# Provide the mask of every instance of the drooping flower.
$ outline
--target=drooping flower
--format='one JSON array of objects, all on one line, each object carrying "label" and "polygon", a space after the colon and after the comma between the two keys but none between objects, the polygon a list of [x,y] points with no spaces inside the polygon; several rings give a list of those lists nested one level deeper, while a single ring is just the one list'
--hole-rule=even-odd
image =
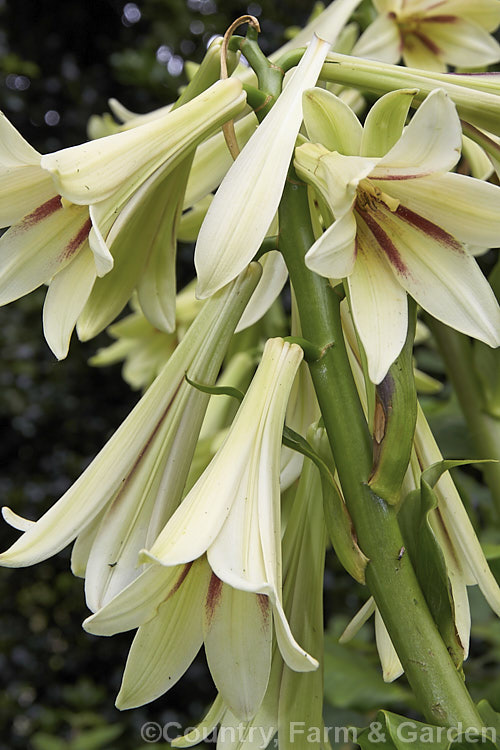
[{"label": "drooping flower", "polygon": [[175,324],[175,274],[176,228],[182,209],[184,195],[195,148],[202,141],[216,132],[224,122],[242,112],[246,101],[241,82],[235,78],[216,83],[190,101],[131,129],[44,156],[40,159],[42,167],[50,173],[58,191],[68,201],[89,211],[92,225],[89,237],[91,249],[107,256],[113,263],[113,274],[97,281],[78,320],[78,332],[81,339],[91,338],[108,325],[127,303],[136,288],[141,307],[150,321],[161,330],[172,331]]},{"label": "drooping flower", "polygon": [[492,35],[500,23],[500,10],[498,0],[478,0],[472,3],[460,0],[383,0],[373,0],[379,15],[360,37],[353,50],[353,54],[388,63],[397,63],[402,57],[406,65],[413,68],[443,72],[447,71],[447,65],[475,68],[496,63],[500,60],[500,45]]},{"label": "drooping flower", "polygon": [[70,337],[76,321],[89,295],[97,275],[105,274],[112,267],[112,257],[98,249],[93,255],[88,240],[91,224],[87,207],[68,205],[63,202],[50,177],[40,166],[41,155],[27,143],[4,115],[0,113],[0,225],[11,228],[0,237],[0,304],[4,305],[29,293],[43,284],[49,284],[43,315],[45,338],[59,360],[67,355]]},{"label": "drooping flower", "polygon": [[[307,266],[321,275],[336,279],[346,278],[353,317],[367,355],[370,378],[378,384],[401,350],[407,331],[407,292],[432,315],[445,323],[494,347],[500,345],[500,309],[491,288],[482,274],[468,246],[488,248],[497,245],[500,228],[500,188],[470,177],[448,172],[458,162],[461,142],[460,123],[453,104],[444,92],[438,89],[428,96],[399,138],[413,92],[395,92],[384,97],[373,107],[363,128],[343,103],[327,91],[311,91],[305,118],[310,137],[314,140],[329,139],[328,148],[319,144],[305,144],[296,149],[295,165],[299,175],[313,186],[322,200],[326,217],[331,213],[334,220],[312,246],[306,257]],[[348,129],[331,129],[327,124],[338,119],[350,123]],[[341,130],[343,143],[334,145]]]},{"label": "drooping flower", "polygon": [[142,554],[141,562],[155,562],[138,579],[86,623],[86,628],[97,634],[108,634],[140,626],[130,653],[118,702],[120,708],[132,707],[154,699],[171,687],[189,665],[204,640],[209,665],[215,682],[226,703],[237,716],[247,719],[255,714],[266,691],[271,663],[271,609],[278,643],[284,659],[294,671],[308,671],[316,668],[317,662],[295,642],[283,610],[282,591],[279,467],[282,429],[289,392],[302,356],[302,349],[279,338],[267,341],[261,363],[221,448],[175,512],[149,551]]},{"label": "drooping flower", "polygon": [[126,419],[75,483],[37,522],[24,521],[7,509],[4,513],[7,522],[25,532],[10,548],[0,555],[0,566],[23,567],[39,562],[58,552],[76,538],[72,561],[73,572],[86,578],[86,601],[92,610],[99,608],[138,575],[137,557],[141,548],[152,543],[180,501],[209,396],[188,384],[185,379],[186,370],[191,378],[207,383],[214,382],[236,324],[257,282],[261,270],[254,263],[243,275],[207,303],[159,375]]}]

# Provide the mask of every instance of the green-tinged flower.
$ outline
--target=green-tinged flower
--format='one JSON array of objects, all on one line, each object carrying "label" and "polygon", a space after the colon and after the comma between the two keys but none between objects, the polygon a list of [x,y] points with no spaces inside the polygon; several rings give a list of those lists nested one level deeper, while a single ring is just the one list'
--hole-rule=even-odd
[{"label": "green-tinged flower", "polygon": [[477,0],[473,3],[460,0],[373,0],[379,15],[360,37],[352,53],[357,55],[384,62],[397,63],[402,57],[406,65],[416,68],[444,72],[448,65],[474,68],[500,62],[500,46],[491,33],[495,31],[500,23],[500,5],[498,0]]},{"label": "green-tinged flower", "polygon": [[89,607],[95,610],[138,576],[137,559],[139,549],[152,543],[180,501],[209,396],[187,384],[185,372],[195,380],[214,383],[235,325],[260,275],[259,265],[253,265],[236,281],[207,303],[155,381],[112,437],[85,471],[60,500],[35,523],[28,524],[7,510],[6,519],[26,532],[0,558],[0,564],[10,567],[31,565],[57,553],[77,537],[72,561],[73,573],[86,577],[86,594]]},{"label": "green-tinged flower", "polygon": [[[395,92],[381,98],[370,112],[363,128],[342,102],[329,92],[318,90],[307,93],[305,109],[306,126],[312,140],[328,140],[328,148],[318,144],[305,144],[296,149],[295,165],[300,176],[314,186],[324,204],[326,221],[330,212],[334,220],[307,253],[306,263],[311,270],[333,279],[346,278],[353,318],[367,355],[370,379],[379,384],[400,351],[407,334],[407,292],[432,315],[445,323],[494,347],[500,345],[500,308],[469,247],[495,247],[500,231],[500,188],[467,176],[448,172],[458,161],[461,143],[460,123],[453,102],[439,89],[430,94],[401,134],[413,91]],[[347,123],[348,131],[338,124]]]},{"label": "green-tinged flower", "polygon": [[[323,610],[322,601],[326,535],[321,500],[321,483],[318,470],[306,459],[283,537],[283,606],[293,631],[310,653],[314,654],[320,663],[319,670],[303,673],[292,671],[283,660],[278,647],[274,643],[270,676],[266,692],[258,711],[250,720],[242,723],[219,694],[204,720],[190,733],[173,741],[173,747],[189,747],[203,740],[219,723],[218,748],[229,747],[241,750],[266,747],[277,731],[280,748],[320,747],[322,737],[323,679]],[[308,728],[307,732],[294,734],[289,730],[293,724]],[[315,425],[308,434],[308,439],[315,444]],[[318,728],[317,738],[309,735],[309,728]]]},{"label": "green-tinged flower", "polygon": [[199,234],[195,252],[195,262],[198,279],[198,297],[203,298],[208,297],[237,275],[252,259],[263,241],[275,216],[281,197],[296,138],[302,121],[302,92],[316,82],[329,48],[328,43],[315,37],[276,103],[241,152],[225,176],[209,208]]},{"label": "green-tinged flower", "polygon": [[108,328],[107,332],[115,341],[108,346],[101,348],[89,361],[90,365],[102,367],[123,361],[122,376],[132,389],[146,389],[153,381],[159,373],[200,310],[203,304],[194,297],[194,281],[176,295],[176,327],[174,333],[167,333],[156,328],[146,319],[141,310],[135,294],[132,298],[131,305],[133,312]]},{"label": "green-tinged flower", "polygon": [[216,132],[225,121],[239,114],[245,106],[246,98],[239,80],[229,79],[216,83],[187,103],[130,129],[42,157],[41,164],[50,173],[57,188],[66,201],[89,208],[92,225],[89,237],[91,249],[107,256],[113,264],[112,275],[97,281],[78,321],[78,332],[81,339],[89,339],[107,326],[122,309],[136,288],[141,307],[150,321],[161,330],[172,331],[175,325],[175,237],[194,151],[198,144]]},{"label": "green-tinged flower", "polygon": [[[249,718],[255,714],[266,691],[271,663],[271,610],[278,642],[284,660],[295,670],[306,671],[316,668],[317,662],[295,642],[282,607],[279,466],[282,430],[288,396],[302,356],[302,350],[279,339],[271,339],[267,343],[258,369],[222,446],[169,521],[150,550],[141,556],[142,561],[160,563],[149,567],[140,578],[88,622],[94,633],[105,634],[140,626],[130,653],[118,702],[119,707],[132,707],[154,699],[166,691],[183,674],[204,640],[208,663],[218,689],[233,712],[240,718]],[[168,622],[180,630],[177,638],[170,631],[158,647],[157,640]],[[187,638],[192,647],[181,649],[178,638]]]},{"label": "green-tinged flower", "polygon": [[112,265],[110,256],[99,249],[93,254],[89,246],[88,237],[91,226],[88,208],[66,204],[58,194],[50,177],[40,166],[41,155],[30,146],[4,116],[0,113],[0,227],[11,227],[0,239],[0,304],[6,304],[27,294],[43,284],[50,284],[45,301],[43,317],[45,337],[54,354],[60,359],[66,356],[72,331],[93,286],[96,276],[106,273]]}]

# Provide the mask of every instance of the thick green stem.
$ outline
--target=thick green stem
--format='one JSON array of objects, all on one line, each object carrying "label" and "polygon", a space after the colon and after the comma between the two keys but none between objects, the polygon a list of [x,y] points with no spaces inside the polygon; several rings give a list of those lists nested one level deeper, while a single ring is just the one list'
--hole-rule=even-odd
[{"label": "thick green stem", "polygon": [[309,271],[304,264],[304,255],[314,241],[309,215],[306,188],[296,181],[288,180],[280,210],[280,248],[288,267],[299,310],[303,336],[320,348],[323,356],[309,365],[346,502],[354,524],[360,547],[370,560],[366,570],[366,581],[374,597],[422,711],[429,722],[443,726],[481,727],[482,723],[463,681],[455,667],[430,613],[408,556],[400,553],[404,546],[395,509],[371,491],[367,484],[372,466],[372,442],[350,369],[342,332],[340,317],[340,300],[326,280]]},{"label": "thick green stem", "polygon": [[[477,458],[489,458],[498,460],[500,456],[500,420],[484,412],[480,385],[474,368],[472,347],[469,338],[428,316],[426,321],[430,328],[444,360],[447,372],[455,391],[467,423]],[[480,468],[490,489],[495,506],[497,519],[500,519],[500,463],[483,463]]]}]

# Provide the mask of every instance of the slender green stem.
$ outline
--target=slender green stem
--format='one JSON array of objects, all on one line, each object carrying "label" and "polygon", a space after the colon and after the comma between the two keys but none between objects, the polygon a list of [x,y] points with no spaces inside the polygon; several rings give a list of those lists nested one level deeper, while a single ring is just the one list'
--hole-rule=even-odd
[{"label": "slender green stem", "polygon": [[347,358],[340,320],[340,300],[326,280],[309,271],[304,264],[304,254],[314,241],[309,215],[306,188],[297,181],[288,180],[280,210],[280,248],[288,267],[298,305],[303,336],[323,350],[321,358],[309,365],[346,502],[353,521],[360,547],[369,559],[366,571],[366,580],[394,644],[423,714],[429,722],[443,726],[457,726],[460,721],[464,726],[479,729],[482,723],[463,681],[455,667],[430,613],[408,556],[401,553],[403,541],[395,509],[371,491],[367,484],[372,466],[372,443]]},{"label": "slender green stem", "polygon": [[[426,321],[431,330],[445,363],[447,373],[455,391],[467,423],[477,458],[489,458],[498,460],[500,456],[500,420],[486,413],[483,408],[480,384],[474,369],[472,346],[469,338],[426,315]],[[500,519],[500,463],[485,463],[480,466],[489,488],[495,505],[497,520]]]}]

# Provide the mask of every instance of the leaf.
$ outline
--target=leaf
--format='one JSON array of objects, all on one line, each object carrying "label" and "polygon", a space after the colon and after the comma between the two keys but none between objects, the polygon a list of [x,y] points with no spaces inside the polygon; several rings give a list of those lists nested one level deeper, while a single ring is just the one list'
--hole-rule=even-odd
[{"label": "leaf", "polygon": [[[494,750],[497,746],[493,740],[493,732],[474,733],[466,727],[461,728],[461,735],[455,727],[448,728],[435,726],[416,721],[387,711],[380,711],[375,719],[357,738],[361,750],[406,750],[410,746],[432,750],[463,750],[480,746],[485,750]],[[485,711],[494,714],[489,705]],[[495,719],[498,723],[498,714]],[[492,715],[488,713],[488,719]]]},{"label": "leaf", "polygon": [[229,386],[210,386],[196,382],[190,379],[186,373],[184,377],[188,384],[202,392],[211,395],[227,395],[236,398],[240,403],[243,401],[244,395],[240,390]]}]

